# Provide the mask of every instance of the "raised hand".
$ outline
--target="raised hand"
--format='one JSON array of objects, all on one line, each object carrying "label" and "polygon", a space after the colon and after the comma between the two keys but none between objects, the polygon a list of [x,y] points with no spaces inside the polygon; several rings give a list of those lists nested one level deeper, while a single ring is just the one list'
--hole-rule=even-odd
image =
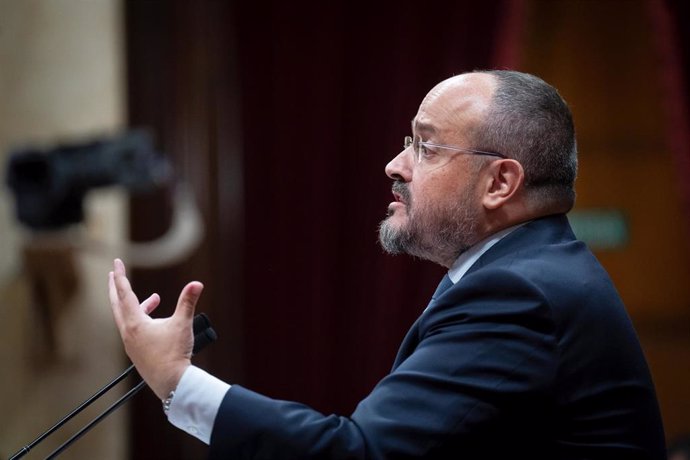
[{"label": "raised hand", "polygon": [[181,292],[174,314],[167,318],[153,319],[149,315],[160,303],[159,295],[154,294],[140,304],[127,278],[124,263],[117,258],[114,262],[114,270],[109,273],[109,296],[114,318],[122,339],[127,354],[144,380],[160,399],[166,398],[171,390],[175,389],[183,373],[191,363],[191,359],[194,340],[192,326],[195,307],[204,286],[196,281],[188,283]]}]

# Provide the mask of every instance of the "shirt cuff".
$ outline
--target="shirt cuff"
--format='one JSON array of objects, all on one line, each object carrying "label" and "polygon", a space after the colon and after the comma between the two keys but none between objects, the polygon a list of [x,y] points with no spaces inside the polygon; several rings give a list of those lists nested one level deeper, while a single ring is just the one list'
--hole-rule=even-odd
[{"label": "shirt cuff", "polygon": [[178,428],[197,438],[203,442],[209,445],[214,422],[223,399],[229,389],[230,385],[204,371],[194,366],[188,366],[178,384],[167,414],[169,422]]}]

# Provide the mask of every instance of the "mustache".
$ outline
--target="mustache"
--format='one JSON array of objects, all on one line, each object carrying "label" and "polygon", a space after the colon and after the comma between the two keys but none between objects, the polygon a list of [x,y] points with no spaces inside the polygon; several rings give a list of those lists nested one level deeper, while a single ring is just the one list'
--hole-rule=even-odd
[{"label": "mustache", "polygon": [[409,205],[411,202],[411,197],[407,183],[400,181],[395,181],[392,186],[392,192],[400,195],[404,203]]}]

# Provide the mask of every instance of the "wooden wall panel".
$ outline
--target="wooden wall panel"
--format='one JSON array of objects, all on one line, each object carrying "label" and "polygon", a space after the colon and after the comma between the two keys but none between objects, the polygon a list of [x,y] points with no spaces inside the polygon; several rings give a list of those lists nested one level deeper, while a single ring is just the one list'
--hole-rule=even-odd
[{"label": "wooden wall panel", "polygon": [[557,87],[573,109],[578,136],[580,156],[576,209],[612,208],[624,211],[629,223],[630,239],[625,248],[595,252],[616,284],[636,325],[656,382],[667,434],[672,435],[690,430],[690,372],[687,367],[690,350],[690,249],[688,245],[688,217],[684,214],[680,192],[681,177],[665,139],[665,125],[659,56],[655,44],[648,6],[645,0],[614,1],[532,0],[529,4],[522,70],[537,74]]}]

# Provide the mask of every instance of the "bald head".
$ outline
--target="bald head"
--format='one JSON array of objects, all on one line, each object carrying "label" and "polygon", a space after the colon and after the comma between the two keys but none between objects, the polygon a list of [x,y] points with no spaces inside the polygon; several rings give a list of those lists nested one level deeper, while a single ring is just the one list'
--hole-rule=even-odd
[{"label": "bald head", "polygon": [[467,74],[456,75],[441,82],[431,89],[422,102],[419,108],[423,108],[431,103],[441,100],[451,109],[459,111],[469,110],[486,111],[489,107],[492,98],[497,85],[496,79],[492,75],[485,73],[465,73]]},{"label": "bald head", "polygon": [[[436,85],[424,98],[414,121],[416,127],[422,130],[431,128],[431,120],[434,120],[434,129],[445,139],[451,139],[465,146],[470,140],[468,134],[483,125],[491,107],[491,102],[497,85],[494,77],[488,74],[476,73],[468,73],[455,76],[445,80]],[[458,127],[464,127],[460,131]]]}]

